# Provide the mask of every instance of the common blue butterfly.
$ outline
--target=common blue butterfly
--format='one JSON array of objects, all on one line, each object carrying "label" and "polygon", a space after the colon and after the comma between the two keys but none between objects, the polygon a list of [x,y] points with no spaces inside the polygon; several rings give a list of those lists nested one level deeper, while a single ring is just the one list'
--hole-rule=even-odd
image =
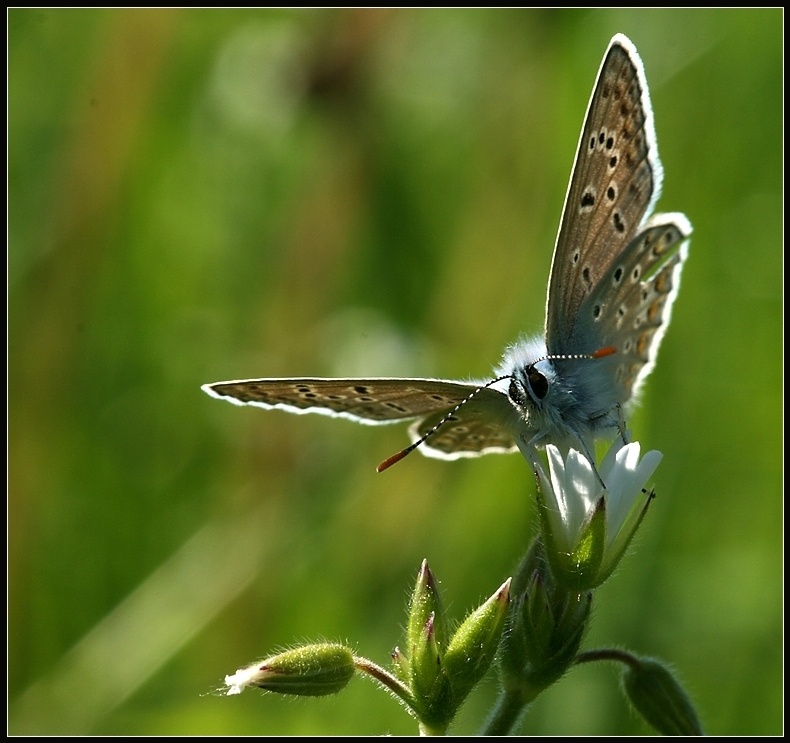
[{"label": "common blue butterfly", "polygon": [[378,466],[381,471],[419,445],[425,455],[448,459],[519,450],[534,463],[536,448],[552,443],[560,447],[573,447],[591,455],[596,437],[624,431],[623,409],[633,401],[654,364],[661,340],[668,325],[692,228],[686,217],[681,213],[650,214],[660,193],[663,172],[658,156],[652,109],[642,63],[631,41],[620,33],[612,39],[605,54],[590,99],[567,192],[549,278],[544,337],[520,340],[507,348],[492,380],[466,381],[420,378],[269,378],[211,383],[201,388],[211,396],[238,404],[298,413],[318,413],[375,425],[413,419],[409,432],[413,444]]}]

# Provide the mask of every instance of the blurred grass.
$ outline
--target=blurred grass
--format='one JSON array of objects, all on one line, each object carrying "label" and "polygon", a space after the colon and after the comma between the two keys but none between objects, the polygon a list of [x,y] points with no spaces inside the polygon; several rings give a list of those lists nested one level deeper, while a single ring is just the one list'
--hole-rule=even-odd
[{"label": "blurred grass", "polygon": [[[578,132],[596,70],[609,38],[618,30],[631,36],[646,63],[666,177],[659,210],[686,212],[696,228],[684,282],[658,366],[631,426],[644,445],[665,452],[656,482],[659,494],[632,555],[600,593],[588,646],[619,644],[671,661],[696,701],[707,732],[722,735],[780,734],[783,730],[782,657],[782,314],[783,10],[253,10],[8,10],[9,408],[9,732],[19,734],[413,734],[417,729],[397,704],[363,681],[333,699],[292,701],[249,693],[230,699],[210,694],[225,674],[279,647],[305,639],[344,639],[381,664],[400,638],[406,597],[422,557],[427,557],[458,620],[510,574],[533,533],[532,480],[519,456],[445,463],[414,456],[379,477],[373,467],[405,442],[405,432],[230,407],[201,394],[200,383],[244,376],[377,374],[457,377],[485,375],[517,334],[541,329],[549,261]],[[579,668],[537,701],[522,730],[531,734],[639,734],[647,731],[626,707],[610,669]],[[473,732],[496,691],[491,681],[466,706],[456,731]]]}]

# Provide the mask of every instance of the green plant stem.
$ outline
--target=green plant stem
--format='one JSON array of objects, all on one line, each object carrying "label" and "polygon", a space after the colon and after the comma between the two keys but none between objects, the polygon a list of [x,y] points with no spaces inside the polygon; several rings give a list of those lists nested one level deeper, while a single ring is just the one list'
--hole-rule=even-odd
[{"label": "green plant stem", "polygon": [[411,694],[409,690],[403,683],[382,667],[365,658],[354,656],[354,665],[357,670],[373,678],[411,709],[414,710],[414,702]]},{"label": "green plant stem", "polygon": [[479,734],[487,736],[497,736],[508,735],[517,727],[530,705],[541,691],[526,685],[520,686],[515,685],[503,688],[491,714]]},{"label": "green plant stem", "polygon": [[447,731],[447,726],[438,727],[429,725],[423,722],[419,722],[419,728],[420,736],[433,736],[446,735]]},{"label": "green plant stem", "polygon": [[419,719],[419,713],[413,697],[408,687],[385,669],[366,658],[355,656],[354,661],[355,668],[360,672],[364,673],[374,679],[385,688],[403,704],[413,716],[417,717],[419,721],[419,731],[421,736],[446,735],[448,725],[435,726]]},{"label": "green plant stem", "polygon": [[632,668],[638,667],[638,661],[631,653],[615,648],[607,649],[609,648],[582,652],[578,655],[574,662],[577,665],[590,662],[605,661],[619,662]]}]

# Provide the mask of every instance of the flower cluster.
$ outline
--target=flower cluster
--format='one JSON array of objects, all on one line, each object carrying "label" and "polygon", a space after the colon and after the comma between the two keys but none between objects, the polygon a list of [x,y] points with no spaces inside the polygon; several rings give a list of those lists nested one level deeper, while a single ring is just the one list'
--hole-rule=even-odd
[{"label": "flower cluster", "polygon": [[357,672],[372,678],[399,700],[419,722],[421,734],[445,734],[463,702],[493,664],[499,668],[500,698],[480,732],[488,736],[512,733],[535,698],[577,664],[597,661],[618,662],[623,666],[622,689],[635,710],[658,731],[669,734],[701,734],[702,730],[690,699],[668,669],[654,659],[637,657],[621,649],[580,650],[592,613],[595,591],[612,573],[629,546],[654,496],[646,487],[663,455],[653,450],[642,456],[639,443],[613,445],[598,464],[574,449],[562,451],[552,444],[546,447],[548,468],[530,457],[536,473],[541,528],[514,575],[452,631],[434,574],[423,561],[411,598],[404,642],[391,653],[393,667],[389,670],[355,654],[345,645],[334,643],[307,644],[275,655],[225,677],[225,692],[230,695],[251,687],[290,695],[317,696],[339,692]]}]

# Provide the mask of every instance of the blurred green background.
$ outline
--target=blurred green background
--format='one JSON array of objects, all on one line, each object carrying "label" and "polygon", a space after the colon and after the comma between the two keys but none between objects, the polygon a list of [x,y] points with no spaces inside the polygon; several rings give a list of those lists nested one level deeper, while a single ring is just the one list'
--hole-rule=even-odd
[{"label": "blurred green background", "polygon": [[[400,639],[408,593],[423,557],[440,579],[451,617],[459,620],[510,576],[535,530],[534,482],[521,456],[442,462],[414,455],[380,476],[373,467],[406,443],[405,430],[234,407],[203,395],[200,384],[224,379],[288,375],[485,376],[517,334],[542,330],[546,280],[570,167],[594,77],[611,35],[624,31],[640,49],[650,85],[666,181],[658,210],[685,212],[696,228],[672,324],[640,409],[629,421],[636,438],[666,455],[655,477],[658,495],[632,552],[599,594],[587,647],[618,645],[670,661],[694,699],[709,734],[779,734],[783,731],[782,554],[782,316],[783,10],[8,10],[9,410],[9,731],[18,734],[414,734],[417,727],[396,702],[362,679],[334,698],[294,700],[251,692],[230,699],[215,693],[225,675],[279,648],[304,640],[345,640],[382,665]],[[636,734],[650,732],[626,707],[614,667],[577,668],[538,700],[521,729],[529,734]],[[497,690],[490,678],[466,705],[454,731],[475,732]]]}]

